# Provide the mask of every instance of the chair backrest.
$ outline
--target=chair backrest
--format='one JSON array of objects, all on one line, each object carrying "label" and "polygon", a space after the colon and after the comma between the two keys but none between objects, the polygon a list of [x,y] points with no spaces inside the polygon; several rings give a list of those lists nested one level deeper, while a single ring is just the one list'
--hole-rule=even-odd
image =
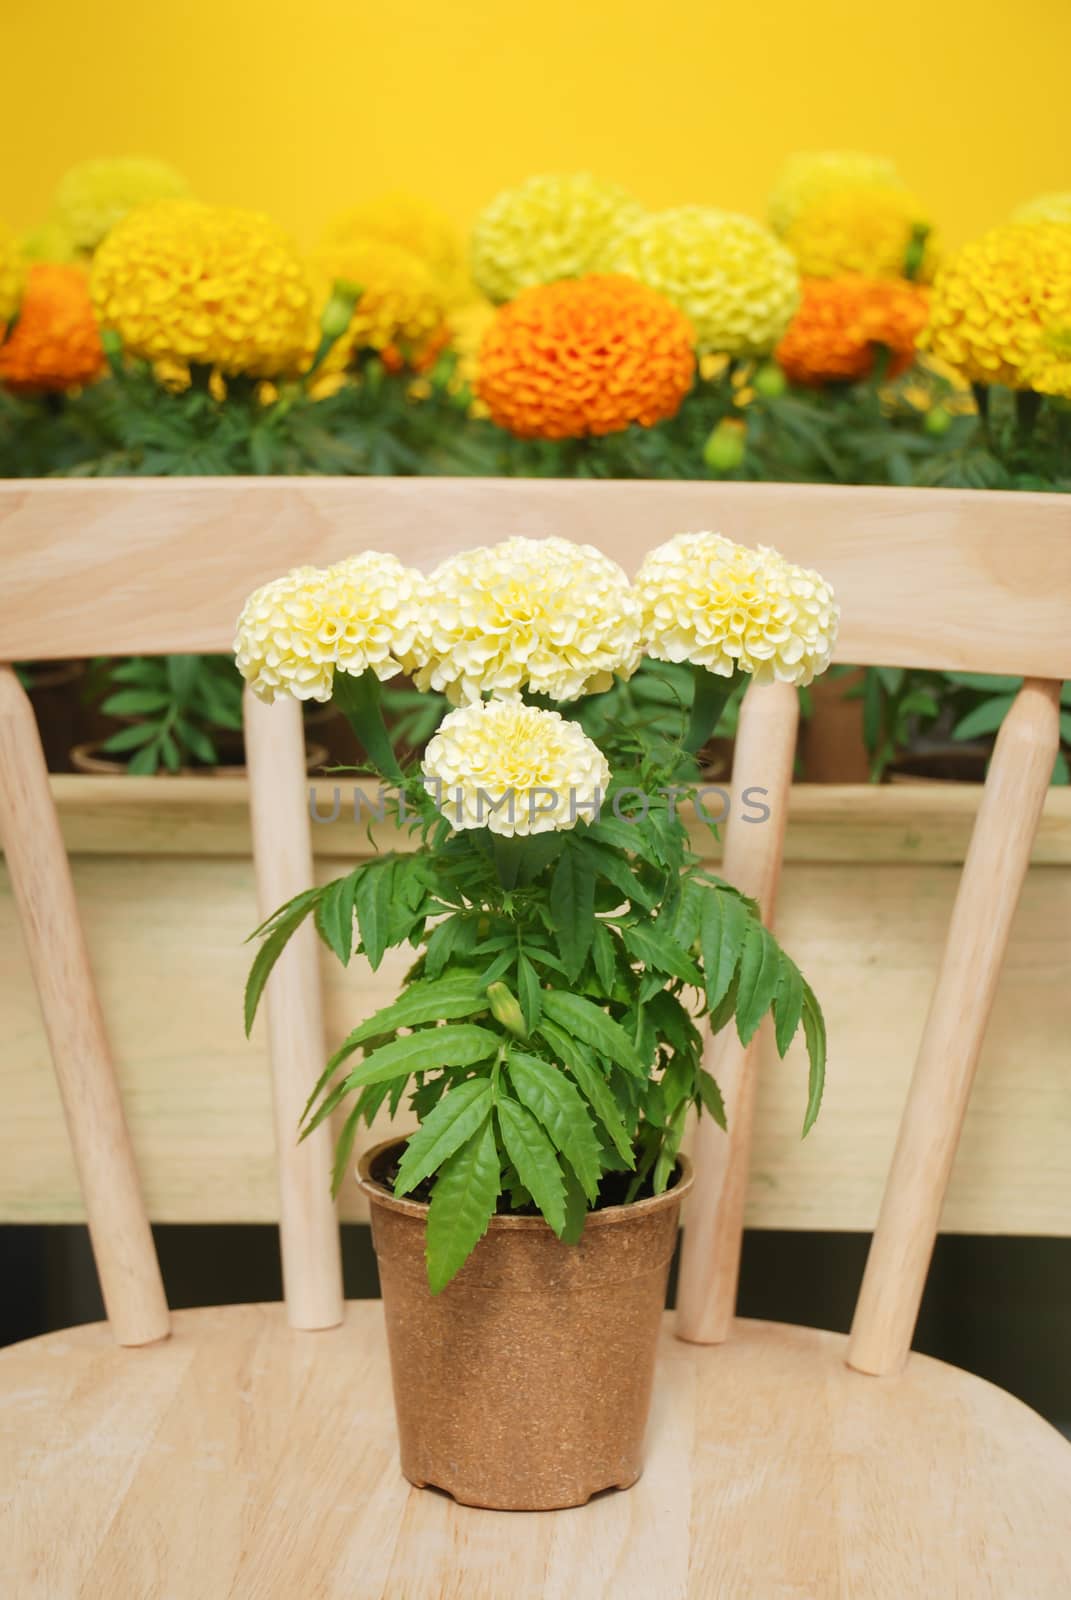
[{"label": "chair backrest", "polygon": [[[228,650],[240,604],[253,586],[297,563],[326,563],[369,546],[425,567],[449,553],[516,533],[590,541],[633,571],[646,550],[679,530],[714,527],[743,542],[771,544],[833,581],[844,612],[837,658],[852,663],[1002,673],[1027,678],[1000,734],[957,899],[857,1311],[850,1360],[863,1371],[894,1371],[908,1350],[939,1215],[1014,908],[1058,744],[1058,683],[1071,672],[1071,543],[1067,503],[1055,496],[803,486],[561,481],[230,479],[12,483],[0,486],[0,663],[84,655]],[[167,1312],[31,707],[12,670],[0,666],[0,828],[65,1108],[109,1315],[121,1343],[143,1343],[167,1333]],[[312,928],[292,943],[268,985],[269,1031],[277,1130],[284,1285],[292,1323],[325,1327],[341,1317],[338,1229],[329,1196],[329,1134],[295,1145],[292,1130],[325,1053]],[[735,1297],[757,1055],[725,1031],[709,1047],[731,1111],[729,1137],[700,1130],[698,1190],[690,1204],[680,1290],[680,1334],[704,1342],[725,1337]],[[257,880],[264,913],[312,881],[299,708],[283,702],[269,708],[247,698],[246,724]],[[778,687],[748,691],[737,744],[734,785],[756,781],[769,788],[773,827],[726,826],[725,871],[773,915],[796,727],[796,696]]]}]

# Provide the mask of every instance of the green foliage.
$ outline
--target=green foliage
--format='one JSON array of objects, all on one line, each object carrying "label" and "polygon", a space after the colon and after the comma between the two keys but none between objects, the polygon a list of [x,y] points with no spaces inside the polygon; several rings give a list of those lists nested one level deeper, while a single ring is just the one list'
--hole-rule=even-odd
[{"label": "green foliage", "polygon": [[240,731],[242,727],[242,681],[231,657],[199,655],[128,658],[103,670],[108,691],[99,708],[106,714],[123,719],[126,724],[101,745],[106,753],[127,756],[126,769],[131,774],[152,774],[162,766],[175,773],[183,765],[215,766],[219,761],[218,733]]},{"label": "green foliage", "polygon": [[346,1106],[335,1166],[335,1185],[345,1176],[358,1124],[407,1096],[420,1124],[402,1159],[395,1191],[429,1199],[428,1279],[437,1290],[449,1281],[482,1235],[496,1207],[540,1213],[562,1239],[576,1240],[588,1208],[605,1202],[608,1183],[619,1200],[663,1191],[671,1181],[689,1110],[705,1111],[725,1125],[719,1088],[702,1066],[701,1017],[716,1030],[733,1022],[745,1043],[769,1014],[782,1055],[801,1032],[810,1062],[805,1123],[809,1128],[820,1102],[825,1062],[824,1023],[800,971],[760,922],[755,904],[705,869],[690,851],[687,830],[662,791],[679,772],[685,715],[663,764],[644,755],[619,769],[612,789],[640,789],[650,798],[631,823],[612,811],[553,836],[496,840],[486,829],[451,833],[421,787],[403,777],[407,827],[421,839],[413,852],[383,854],[292,900],[263,925],[246,997],[250,1026],[267,977],[290,936],[311,914],[320,939],[345,964],[356,950],[376,965],[387,950],[408,944],[417,954],[399,998],[358,1024],[328,1061],[301,1120],[305,1134]]}]

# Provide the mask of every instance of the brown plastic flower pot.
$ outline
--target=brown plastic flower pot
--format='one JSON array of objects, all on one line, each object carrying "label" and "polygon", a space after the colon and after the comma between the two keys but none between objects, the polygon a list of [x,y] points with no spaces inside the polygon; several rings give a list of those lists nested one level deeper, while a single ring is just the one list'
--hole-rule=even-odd
[{"label": "brown plastic flower pot", "polygon": [[395,1197],[376,1177],[388,1169],[400,1142],[394,1139],[367,1152],[359,1163],[359,1182],[368,1200],[384,1301],[403,1474],[417,1487],[436,1486],[463,1504],[502,1510],[556,1509],[583,1504],[601,1490],[633,1485],[642,1471],[643,1449],[669,1267],[677,1238],[680,1204],[692,1181],[690,1163],[680,1156],[675,1185],[663,1195],[590,1213],[578,1245],[561,1243],[541,1218],[498,1216],[455,1279],[436,1297],[428,1287],[423,1254],[427,1205]]}]

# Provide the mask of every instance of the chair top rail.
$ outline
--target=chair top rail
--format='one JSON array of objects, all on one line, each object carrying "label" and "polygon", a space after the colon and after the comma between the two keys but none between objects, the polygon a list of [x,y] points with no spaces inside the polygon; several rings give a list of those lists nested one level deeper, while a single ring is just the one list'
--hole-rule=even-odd
[{"label": "chair top rail", "polygon": [[1056,495],[869,487],[622,481],[335,478],[11,481],[0,486],[0,661],[85,655],[229,650],[240,606],[250,589],[295,565],[329,563],[363,548],[379,548],[425,569],[454,551],[516,535],[557,535],[595,544],[634,572],[646,551],[678,532],[712,528],[745,543],[772,543],[792,560],[817,568],[835,584],[843,614],[837,659],[863,665],[913,666],[1059,678],[1071,676],[1071,501]]}]

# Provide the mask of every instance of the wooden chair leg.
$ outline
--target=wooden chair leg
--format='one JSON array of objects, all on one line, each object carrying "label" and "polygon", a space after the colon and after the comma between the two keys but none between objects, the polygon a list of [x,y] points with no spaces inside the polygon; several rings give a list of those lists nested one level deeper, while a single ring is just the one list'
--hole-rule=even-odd
[{"label": "wooden chair leg", "polygon": [[[292,938],[268,980],[266,995],[280,1194],[280,1239],[285,1297],[291,1326],[315,1330],[338,1325],[344,1316],[338,1220],[331,1193],[332,1135],[327,1123],[299,1145],[299,1118],[326,1059],[317,937],[309,921]],[[244,717],[258,902],[262,919],[313,883],[311,828],[306,801],[304,737],[300,703],[286,699],[266,705],[246,690]]]},{"label": "wooden chair leg", "polygon": [[105,1306],[116,1339],[122,1345],[143,1345],[168,1337],[168,1308],[80,921],[72,881],[32,707],[11,666],[0,666],[0,833],[69,1130]]},{"label": "wooden chair leg", "polygon": [[[726,1105],[728,1133],[723,1133],[708,1115],[699,1118],[694,1153],[697,1179],[688,1202],[683,1241],[676,1328],[678,1338],[705,1344],[722,1342],[727,1338],[735,1311],[760,1046],[766,1025],[745,1049],[731,1026],[706,1042],[705,1064],[718,1080]],[[742,706],[733,767],[733,809],[727,822],[722,873],[727,880],[759,902],[765,922],[771,925],[781,864],[798,724],[798,701],[795,689],[782,684],[750,687]],[[741,809],[741,793],[749,784],[764,787],[771,816],[764,822],[749,821]]]},{"label": "wooden chair leg", "polygon": [[1032,679],[1023,686],[1000,731],[957,894],[938,978],[920,1047],[855,1314],[847,1363],[861,1372],[882,1375],[898,1372],[908,1357],[941,1212],[1015,910],[1058,747],[1060,684]]}]

